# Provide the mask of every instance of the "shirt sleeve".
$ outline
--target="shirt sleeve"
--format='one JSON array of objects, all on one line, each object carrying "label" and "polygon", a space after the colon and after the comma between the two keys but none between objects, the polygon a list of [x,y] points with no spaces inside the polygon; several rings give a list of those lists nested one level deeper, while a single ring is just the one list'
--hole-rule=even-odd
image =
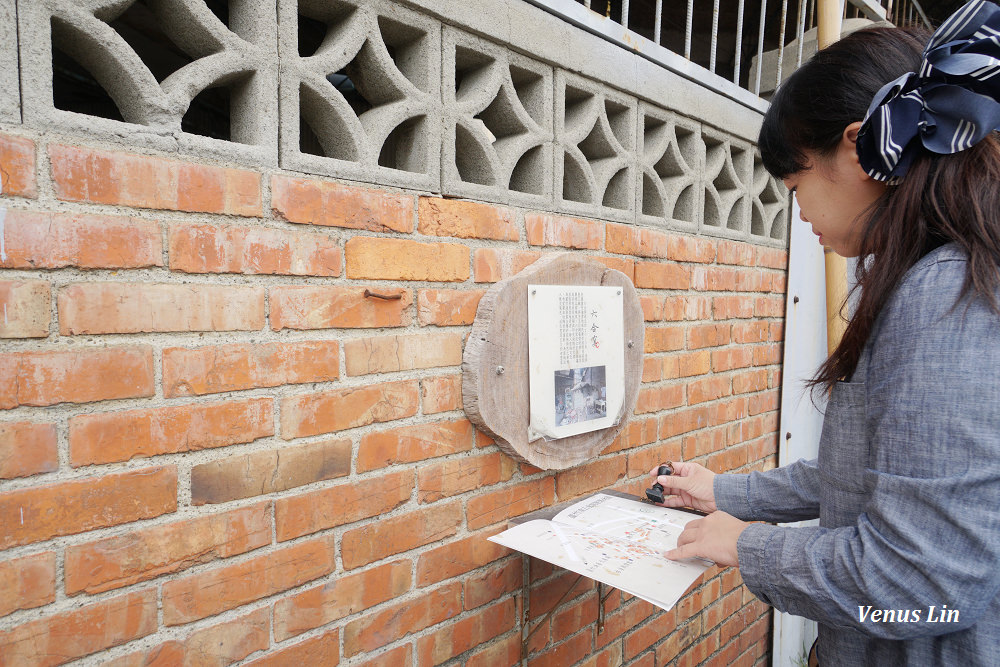
[{"label": "shirt sleeve", "polygon": [[[876,340],[868,369],[866,429],[870,448],[870,499],[855,525],[836,528],[786,528],[753,524],[742,533],[737,545],[742,577],[751,591],[777,608],[836,627],[846,627],[881,638],[902,639],[954,632],[975,624],[1000,590],[1000,371],[1000,318],[981,300],[954,304],[965,272],[963,261],[932,264],[900,289],[886,313],[885,323]],[[864,610],[918,610],[922,614],[918,622],[873,622]],[[955,623],[929,623],[930,606],[940,610],[945,606],[959,613]]]},{"label": "shirt sleeve", "polygon": [[813,519],[819,517],[819,476],[815,460],[802,460],[765,472],[754,472],[747,474],[720,474],[715,477],[713,489],[717,508],[745,521],[760,521],[783,522]]}]

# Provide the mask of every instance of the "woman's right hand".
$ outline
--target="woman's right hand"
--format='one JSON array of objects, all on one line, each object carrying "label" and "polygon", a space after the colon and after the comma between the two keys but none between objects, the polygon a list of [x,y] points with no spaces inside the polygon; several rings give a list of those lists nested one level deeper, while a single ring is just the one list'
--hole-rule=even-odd
[{"label": "woman's right hand", "polygon": [[691,462],[672,462],[673,474],[657,476],[657,467],[652,469],[649,474],[653,481],[659,482],[664,488],[665,500],[662,506],[669,507],[689,507],[706,512],[713,512],[717,510],[714,495],[714,481],[715,473],[699,464]]}]

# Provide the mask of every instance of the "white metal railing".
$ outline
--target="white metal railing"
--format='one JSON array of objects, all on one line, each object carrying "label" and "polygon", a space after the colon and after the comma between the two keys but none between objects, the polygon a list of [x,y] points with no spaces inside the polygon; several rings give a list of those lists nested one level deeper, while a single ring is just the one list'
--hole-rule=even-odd
[{"label": "white metal railing", "polygon": [[[810,52],[806,43],[815,41],[816,0],[686,0],[566,0],[526,0],[580,27],[598,35],[752,108],[764,110],[767,104],[762,98],[775,88],[785,74],[795,69]],[[879,0],[849,0],[845,3],[844,18],[865,18],[876,21],[887,20],[895,24],[928,23],[918,0]]]}]

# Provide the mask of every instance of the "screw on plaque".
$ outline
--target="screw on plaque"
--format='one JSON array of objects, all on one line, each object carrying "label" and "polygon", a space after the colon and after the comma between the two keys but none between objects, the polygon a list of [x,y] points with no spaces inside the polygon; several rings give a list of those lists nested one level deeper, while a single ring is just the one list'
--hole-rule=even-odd
[{"label": "screw on plaque", "polygon": [[[655,503],[664,503],[664,494],[663,496],[664,487],[657,481],[652,488],[646,490],[646,496],[649,501]],[[671,462],[665,462],[658,467],[657,476],[663,475],[668,476],[673,474],[673,468]]]}]

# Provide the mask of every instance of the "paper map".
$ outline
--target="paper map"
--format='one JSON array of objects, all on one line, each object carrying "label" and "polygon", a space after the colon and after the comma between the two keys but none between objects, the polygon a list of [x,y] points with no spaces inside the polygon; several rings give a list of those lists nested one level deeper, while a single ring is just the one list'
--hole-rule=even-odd
[{"label": "paper map", "polygon": [[670,609],[712,563],[700,560],[672,561],[662,556],[663,552],[676,546],[676,540],[686,523],[699,517],[689,513],[604,494],[597,494],[562,511],[552,520],[534,520],[516,526],[488,539],[504,546],[560,566],[634,595],[666,610]]}]

